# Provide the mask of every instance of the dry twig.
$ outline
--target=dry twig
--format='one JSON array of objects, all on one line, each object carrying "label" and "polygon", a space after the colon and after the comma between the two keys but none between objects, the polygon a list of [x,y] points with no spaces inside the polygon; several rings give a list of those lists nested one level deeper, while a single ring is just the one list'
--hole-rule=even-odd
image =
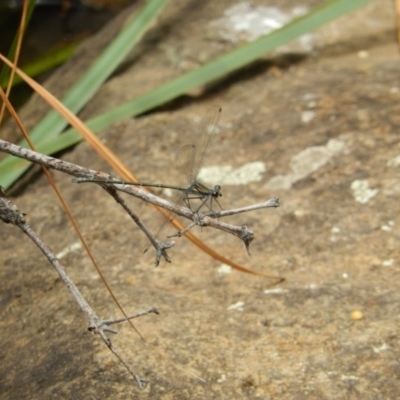
[{"label": "dry twig", "polygon": [[192,221],[185,229],[177,233],[176,236],[180,236],[196,225],[203,226],[209,226],[234,235],[243,241],[248,253],[250,254],[249,246],[254,237],[254,233],[245,226],[237,226],[221,222],[220,218],[231,215],[252,211],[263,208],[278,207],[279,203],[278,198],[273,198],[263,203],[235,209],[216,212],[210,210],[206,212],[202,212],[194,211],[186,207],[178,207],[174,204],[147,191],[143,190],[139,187],[120,183],[107,183],[117,181],[112,175],[82,167],[65,161],[41,154],[25,148],[12,144],[0,139],[0,150],[25,159],[68,174],[80,178],[89,178],[98,180],[97,184],[103,187],[124,209],[149,239],[156,250],[156,259],[155,263],[157,266],[162,255],[168,262],[170,260],[166,250],[172,246],[173,242],[162,243],[155,238],[143,224],[137,216],[117,193],[119,191],[132,195],[142,200],[186,218]]}]

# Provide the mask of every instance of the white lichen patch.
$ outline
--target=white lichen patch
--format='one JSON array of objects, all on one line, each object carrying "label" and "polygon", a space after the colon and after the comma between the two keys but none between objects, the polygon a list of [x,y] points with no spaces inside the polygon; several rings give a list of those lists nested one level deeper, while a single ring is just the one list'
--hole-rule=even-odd
[{"label": "white lichen patch", "polygon": [[382,262],[382,266],[385,267],[392,267],[394,265],[395,261],[394,259],[387,259],[389,260],[385,260]]},{"label": "white lichen patch", "polygon": [[397,156],[387,162],[387,166],[390,167],[396,167],[400,166],[400,155]]},{"label": "white lichen patch", "polygon": [[388,221],[388,223],[381,226],[381,230],[383,231],[390,232],[393,228],[395,224],[394,221]]},{"label": "white lichen patch", "polygon": [[301,122],[304,123],[308,123],[312,121],[315,117],[316,116],[316,112],[315,111],[307,110],[308,111],[303,111],[301,114]]},{"label": "white lichen patch", "polygon": [[230,274],[232,271],[232,267],[226,264],[223,264],[219,267],[218,272],[219,275],[223,275]]},{"label": "white lichen patch", "polygon": [[217,185],[245,185],[251,182],[260,182],[266,169],[264,162],[258,161],[254,162],[248,163],[236,169],[229,165],[225,166],[216,166],[204,167],[201,169],[198,177],[200,181],[208,184]]},{"label": "white lichen patch", "polygon": [[220,377],[217,381],[218,383],[222,383],[226,381],[226,376],[225,374],[221,374],[221,379]]},{"label": "white lichen patch", "polygon": [[356,201],[362,204],[366,204],[367,203],[374,197],[379,193],[378,189],[370,189],[368,180],[356,180],[352,182],[351,187],[352,192],[354,197]]},{"label": "white lichen patch", "polygon": [[231,305],[226,309],[228,310],[232,310],[243,311],[244,309],[244,307],[245,303],[241,301],[240,301],[236,303]]},{"label": "white lichen patch", "polygon": [[384,343],[380,344],[382,345],[376,346],[372,346],[374,353],[375,353],[379,354],[380,352],[385,351],[391,349],[391,348],[388,344]]},{"label": "white lichen patch", "polygon": [[286,190],[291,188],[293,184],[309,175],[328,163],[333,157],[341,153],[345,147],[345,143],[336,139],[332,139],[324,146],[313,146],[305,149],[293,157],[290,163],[290,173],[286,175],[278,175],[269,180],[266,186],[270,189],[279,190],[277,189]]},{"label": "white lichen patch", "polygon": [[[225,10],[224,15],[220,18],[211,22],[210,25],[212,28],[217,30],[219,36],[223,39],[234,43],[245,40],[250,41],[256,40],[260,37],[280,28],[286,24],[291,20],[306,13],[308,9],[304,6],[297,6],[288,11],[284,11],[276,6],[254,6],[246,2],[241,2]],[[299,38],[299,42],[303,49],[310,51],[313,47],[313,34],[306,34]]]},{"label": "white lichen patch", "polygon": [[287,289],[279,288],[275,288],[273,289],[268,289],[264,290],[264,293],[267,294],[275,295],[284,294],[288,292],[288,290]]}]

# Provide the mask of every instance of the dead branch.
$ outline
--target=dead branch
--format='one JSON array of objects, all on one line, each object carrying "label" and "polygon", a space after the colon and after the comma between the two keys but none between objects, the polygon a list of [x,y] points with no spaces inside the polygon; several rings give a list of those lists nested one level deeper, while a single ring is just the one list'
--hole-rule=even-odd
[{"label": "dead branch", "polygon": [[[99,185],[121,205],[148,238],[151,243],[156,250],[156,256],[155,263],[157,266],[162,256],[169,262],[171,262],[166,250],[173,246],[174,242],[160,242],[144,225],[137,216],[117,193],[119,191],[129,194],[149,203],[165,209],[171,214],[179,215],[192,221],[185,229],[178,232],[174,236],[180,236],[195,226],[209,226],[234,235],[243,241],[249,255],[250,253],[250,244],[254,237],[254,233],[245,226],[237,226],[225,223],[219,220],[223,217],[256,210],[263,208],[279,207],[279,199],[275,197],[263,203],[230,210],[200,212],[199,209],[193,210],[187,207],[179,206],[129,183],[115,183],[120,181],[111,175],[103,172],[93,170],[68,162],[38,153],[34,151],[12,144],[0,139],[0,150],[21,158],[31,161],[70,175],[80,178],[84,178],[95,179],[97,184]],[[167,217],[172,220],[172,216]]]}]

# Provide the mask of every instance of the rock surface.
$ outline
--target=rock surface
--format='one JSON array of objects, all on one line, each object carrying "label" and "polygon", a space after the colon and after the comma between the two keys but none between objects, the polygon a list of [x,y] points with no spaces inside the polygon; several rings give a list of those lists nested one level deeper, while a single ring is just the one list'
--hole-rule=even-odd
[{"label": "rock surface", "polygon": [[[97,337],[91,337],[72,297],[36,247],[13,226],[1,225],[0,314],[0,393],[2,399],[106,398],[121,399],[313,399],[395,399],[400,391],[399,320],[400,155],[399,80],[400,66],[390,2],[376,2],[314,33],[312,53],[304,49],[301,57],[278,55],[258,62],[194,96],[188,96],[159,111],[133,121],[124,121],[99,135],[142,180],[167,182],[180,179],[173,167],[173,155],[211,104],[221,104],[223,113],[207,166],[238,174],[250,163],[263,166],[246,185],[242,180],[223,185],[222,207],[228,209],[258,203],[277,195],[282,207],[231,217],[226,220],[237,225],[246,223],[256,234],[250,259],[239,240],[208,228],[195,230],[198,237],[226,256],[249,267],[287,278],[282,285],[271,287],[271,281],[224,268],[182,237],[171,251],[172,264],[163,263],[155,269],[148,258],[136,257],[139,248],[133,223],[97,185],[72,185],[70,177],[53,174],[115,295],[129,314],[155,305],[162,314],[145,316],[133,322],[149,343],[166,356],[162,358],[144,344],[127,324],[111,340],[138,374],[151,380],[144,390],[139,391],[131,377]],[[190,3],[181,1],[166,9],[165,14],[134,54],[135,62],[107,82],[81,115],[86,119],[146,91],[233,47],[211,22],[219,20],[231,6],[229,1]],[[27,214],[27,221],[56,254],[77,241],[68,221],[44,177],[35,177],[13,201]],[[82,249],[61,257],[61,262],[100,317],[121,316]],[[86,144],[81,144],[61,158],[93,169],[111,170]],[[59,96],[64,91],[60,78],[67,70],[75,80],[86,67],[85,50],[49,80],[48,87]],[[88,41],[86,47],[98,53],[122,21],[125,15]],[[45,109],[33,99],[21,113],[32,125]],[[182,371],[190,371],[204,378],[203,384]],[[138,204],[136,209],[141,216],[148,207]],[[277,1],[282,11],[291,2]],[[309,8],[320,2],[309,1]]]}]

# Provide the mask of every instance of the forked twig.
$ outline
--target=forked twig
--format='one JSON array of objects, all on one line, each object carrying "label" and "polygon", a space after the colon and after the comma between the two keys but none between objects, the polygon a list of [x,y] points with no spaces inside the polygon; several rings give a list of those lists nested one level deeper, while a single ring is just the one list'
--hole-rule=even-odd
[{"label": "forked twig", "polygon": [[[210,211],[199,213],[186,207],[178,207],[172,203],[155,195],[151,195],[145,200],[151,203],[164,208],[188,219],[193,220],[186,228],[172,235],[167,238],[180,237],[195,226],[200,226],[204,227],[209,226],[231,234],[242,240],[249,255],[251,254],[250,248],[250,244],[254,238],[254,234],[246,225],[238,226],[222,222],[218,219],[225,216],[252,211],[264,208],[279,207],[279,199],[275,197],[265,202],[232,210],[225,210],[218,212]],[[129,189],[131,186],[120,184],[101,182],[100,185],[122,206],[148,238],[153,246],[156,250],[156,258],[155,265],[158,266],[161,256],[163,256],[167,262],[171,262],[166,250],[174,245],[174,242],[162,242],[156,239],[144,225],[123,199],[117,194],[117,190],[130,193]]]},{"label": "forked twig", "polygon": [[166,250],[172,247],[176,243],[172,241],[170,242],[161,242],[155,238],[146,226],[142,222],[138,216],[134,213],[122,197],[118,194],[117,190],[110,185],[106,184],[102,185],[106,192],[110,194],[115,200],[119,204],[123,207],[123,208],[138,226],[143,232],[149,240],[152,245],[156,251],[156,255],[155,266],[158,266],[162,256],[167,262],[171,262]]},{"label": "forked twig", "polygon": [[[243,241],[249,255],[250,253],[249,246],[254,237],[254,233],[245,226],[237,226],[225,223],[219,220],[219,218],[240,213],[252,211],[263,208],[279,207],[279,199],[275,197],[263,203],[230,210],[224,210],[217,212],[212,211],[201,213],[186,207],[178,207],[174,204],[166,200],[144,190],[139,187],[120,183],[113,183],[117,180],[111,175],[106,173],[85,168],[78,165],[38,153],[33,151],[10,143],[0,139],[0,149],[8,153],[62,172],[77,177],[90,178],[98,180],[97,184],[103,187],[125,210],[149,239],[156,250],[156,264],[157,266],[162,255],[167,261],[171,261],[165,250],[173,246],[173,242],[162,243],[152,236],[149,231],[121,197],[117,195],[117,191],[121,191],[157,206],[173,212],[178,215],[193,221],[190,225],[181,231],[177,232],[176,236],[180,236],[196,225],[205,226],[210,226],[235,235]],[[280,283],[283,279],[276,277]]]}]

